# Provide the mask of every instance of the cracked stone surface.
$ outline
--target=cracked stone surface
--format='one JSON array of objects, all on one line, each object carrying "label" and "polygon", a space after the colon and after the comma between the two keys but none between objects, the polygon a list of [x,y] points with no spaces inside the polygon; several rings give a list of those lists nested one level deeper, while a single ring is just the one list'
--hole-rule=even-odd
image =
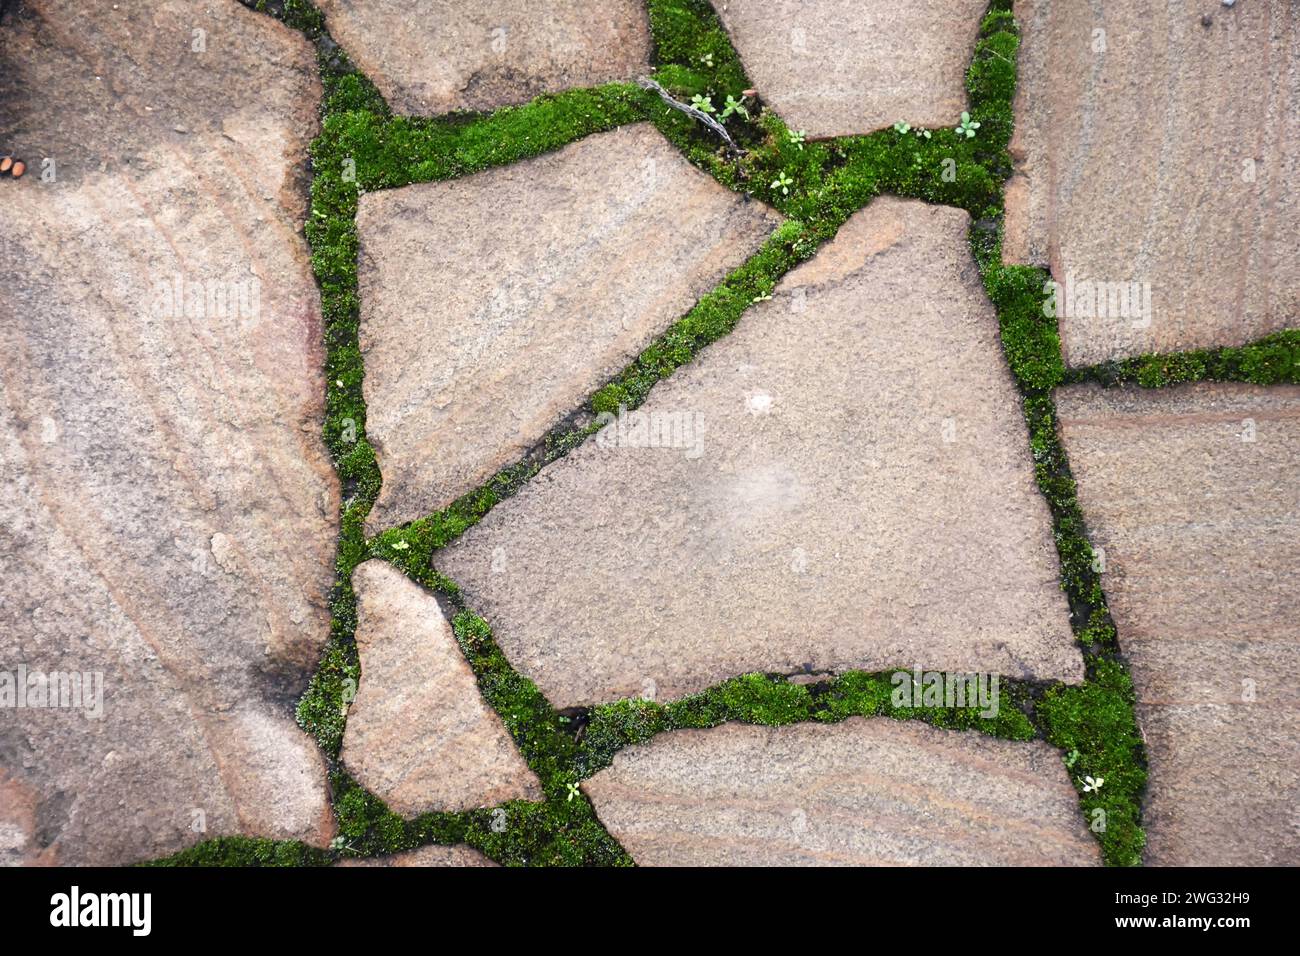
[{"label": "cracked stone surface", "polygon": [[422,115],[440,114],[456,110],[487,110],[528,100],[542,93],[619,81],[629,82],[649,73],[650,35],[642,0],[318,0],[332,36],[374,82],[395,112]]},{"label": "cracked stone surface", "polygon": [[[206,837],[237,833],[326,843],[332,835],[323,759],[294,721],[294,709],[327,635],[338,493],[320,437],[322,385],[319,305],[300,225],[307,206],[301,172],[320,94],[312,51],[301,36],[228,0],[202,5],[121,0],[115,5],[31,0],[5,13],[0,34],[0,124],[8,146],[31,159],[31,174],[3,184],[5,232],[0,284],[0,671],[34,673],[91,673],[82,708],[6,707],[0,711],[0,852],[17,862],[124,864],[168,854]],[[39,178],[44,157],[55,160],[55,181]],[[206,31],[206,53],[191,49],[196,30]]]},{"label": "cracked stone surface", "polygon": [[499,716],[481,699],[476,680],[435,597],[384,561],[370,560],[353,571],[353,584],[358,600],[357,643],[361,666],[359,687],[349,712],[341,759],[361,784],[384,800],[393,811],[408,817],[429,811],[461,811],[517,799],[541,799],[541,785],[520,756]]},{"label": "cracked stone surface", "polygon": [[966,106],[965,77],[987,0],[915,0],[901,5],[893,0],[722,0],[714,5],[760,95],[779,113],[792,130],[805,129],[812,138],[871,133],[901,120],[918,127],[939,127],[955,125]]},{"label": "cracked stone surface", "polygon": [[921,723],[855,717],[834,725],[805,724],[774,728],[729,723],[715,729],[673,731],[619,752],[612,765],[582,784],[603,823],[640,865],[711,866],[915,865],[1096,865],[1100,852],[1079,815],[1077,798],[1058,752],[1045,743],[996,740],[976,733],[940,730]]},{"label": "cracked stone surface", "polygon": [[[1098,318],[1085,299],[1060,323],[1067,362],[1086,365],[1147,352],[1240,344],[1296,323],[1300,312],[1300,273],[1294,262],[1300,243],[1300,87],[1300,12],[1290,0],[1260,0],[1226,9],[1216,2],[1158,5],[1132,0],[1104,0],[1087,5],[1067,0],[1017,0],[1014,10],[1023,34],[1013,151],[1017,171],[1007,189],[1006,260],[1048,265],[1054,278],[1149,284],[1151,312]],[[1202,26],[1201,14],[1212,14],[1212,26]]]},{"label": "cracked stone surface", "polygon": [[1000,350],[998,324],[981,286],[967,246],[967,213],[883,197],[850,219],[832,242],[781,281],[772,298],[751,308],[733,332],[656,388],[640,411],[656,428],[653,442],[633,413],[543,472],[433,559],[463,589],[468,604],[489,621],[504,652],[559,708],[653,693],[664,699],[695,692],[742,672],[913,666],[1076,681],[1084,674],[1068,622],[1047,508],[1033,481],[1023,411]]},{"label": "cracked stone surface", "polygon": [[1294,578],[1300,565],[1300,495],[1296,481],[1300,427],[1300,387],[1202,384],[1149,391],[1078,386],[1057,391],[1060,427],[1094,545],[1105,550],[1103,582],[1138,693],[1137,715],[1147,741],[1150,772],[1145,813],[1148,863],[1175,865],[1300,865],[1300,776],[1295,745],[1300,736],[1300,697],[1294,678],[1300,671],[1300,595]]},{"label": "cracked stone surface", "polygon": [[373,532],[441,509],[522,455],[760,246],[780,220],[769,208],[731,192],[692,166],[649,124],[637,124],[579,141],[554,153],[453,181],[417,185],[363,196],[359,204],[361,339],[366,364],[367,434],[376,443],[384,483],[366,527]]},{"label": "cracked stone surface", "polygon": [[444,846],[430,845],[415,850],[382,857],[346,859],[335,865],[342,867],[390,867],[403,868],[444,867],[496,867],[495,863],[479,852],[468,846]]}]

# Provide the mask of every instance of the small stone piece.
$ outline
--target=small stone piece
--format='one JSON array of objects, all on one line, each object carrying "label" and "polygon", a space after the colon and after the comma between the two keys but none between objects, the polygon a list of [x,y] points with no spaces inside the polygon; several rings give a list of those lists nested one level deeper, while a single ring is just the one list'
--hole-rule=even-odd
[{"label": "small stone piece", "polygon": [[358,598],[357,643],[362,671],[356,698],[349,711],[341,759],[361,784],[385,801],[393,811],[409,818],[427,811],[463,811],[515,799],[540,799],[540,784],[518,753],[498,715],[483,702],[475,679],[435,598],[382,560],[370,560],[355,569],[352,582]]},{"label": "small stone piece", "polygon": [[1021,866],[1097,865],[1100,854],[1080,815],[1078,801],[1058,752],[1045,743],[996,740],[972,731],[944,731],[916,722],[854,717],[835,725],[800,724],[776,729],[731,723],[715,729],[674,731],[617,753],[612,765],[583,784],[603,824],[641,866],[771,866],[860,865]]},{"label": "small stone piece", "polygon": [[716,6],[751,79],[790,128],[806,130],[810,138],[869,133],[903,120],[917,127],[953,126],[966,105],[965,80],[981,18],[989,6],[984,0],[812,0],[733,0]]},{"label": "small stone piece", "polygon": [[631,82],[649,70],[650,35],[643,0],[318,0],[332,36],[375,83],[395,112],[428,116],[459,110],[488,110],[529,100],[539,94],[620,81]]}]

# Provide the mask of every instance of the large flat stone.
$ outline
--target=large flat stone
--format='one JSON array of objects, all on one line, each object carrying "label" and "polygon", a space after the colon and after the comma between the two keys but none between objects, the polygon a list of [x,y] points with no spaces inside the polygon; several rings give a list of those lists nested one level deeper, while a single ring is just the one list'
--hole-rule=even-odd
[{"label": "large flat stone", "polygon": [[1001,741],[972,732],[942,731],[921,723],[855,717],[833,726],[810,724],[776,728],[731,724],[707,731],[674,731],[618,753],[612,765],[583,784],[603,824],[639,864],[655,866],[974,865],[1096,865],[1100,851],[1085,825],[1059,752],[1042,742]]},{"label": "large flat stone", "polygon": [[1225,8],[1216,0],[1163,5],[1131,0],[1016,0],[1015,11],[1023,32],[1013,154],[1018,166],[1007,193],[1007,260],[1049,266],[1056,279],[1147,283],[1151,312],[1101,318],[1084,302],[1060,321],[1066,359],[1075,366],[1149,352],[1238,344],[1300,322],[1300,272],[1294,265],[1300,242],[1300,130],[1300,12],[1291,0],[1258,0]]},{"label": "large flat stone", "polygon": [[[0,34],[0,130],[31,171],[22,180],[1,182],[6,231],[0,281],[0,670],[101,672],[104,710],[0,707],[0,780],[27,803],[5,843],[23,861],[120,864],[170,853],[205,837],[236,833],[326,842],[333,833],[322,757],[292,716],[327,635],[338,491],[319,435],[323,393],[319,306],[301,228],[307,200],[300,175],[320,93],[312,50],[298,34],[229,0],[195,4],[120,0],[115,5],[30,0],[6,12]],[[163,294],[178,279],[189,288],[237,290],[226,300],[172,302]],[[54,158],[55,182],[39,178],[43,157]],[[202,30],[207,52],[193,50]]]},{"label": "large flat stone", "polygon": [[693,692],[743,672],[914,666],[1078,681],[1083,667],[1071,635],[1047,508],[1034,484],[1022,408],[1000,350],[998,325],[969,255],[965,212],[883,197],[853,217],[815,258],[786,276],[771,299],[748,310],[735,331],[656,388],[640,412],[682,429],[651,446],[617,423],[548,468],[433,560],[464,588],[469,604],[487,618],[507,656],[560,707],[639,695],[652,685],[662,698]]},{"label": "large flat stone", "polygon": [[378,87],[396,113],[430,115],[459,110],[487,110],[528,100],[540,94],[616,81],[632,81],[649,72],[650,35],[642,0],[319,0],[331,34]]},{"label": "large flat stone", "polygon": [[455,181],[418,185],[362,196],[358,217],[367,433],[377,444],[384,483],[367,525],[373,531],[439,510],[519,458],[553,426],[570,413],[761,245],[779,220],[768,208],[730,192],[690,164],[648,124],[638,124],[582,140],[555,153]]},{"label": "large flat stone", "polygon": [[966,105],[965,73],[972,56],[980,20],[987,8],[987,0],[915,0],[902,4],[889,0],[728,0],[714,4],[751,79],[763,97],[793,129],[804,129],[813,137],[865,134],[902,120],[919,127],[941,127],[955,124]]},{"label": "large flat stone", "polygon": [[435,597],[384,562],[373,559],[356,568],[352,578],[358,601],[357,643],[362,673],[355,701],[350,706],[341,759],[361,784],[384,800],[393,811],[408,817],[429,811],[463,811],[515,799],[541,799],[541,785],[520,756],[499,716],[483,702],[474,676]]},{"label": "large flat stone", "polygon": [[1149,391],[1078,386],[1057,392],[1061,430],[1094,546],[1105,550],[1104,585],[1133,674],[1150,763],[1145,823],[1150,863],[1183,865],[1300,864],[1300,696],[1294,675],[1300,674],[1300,592],[1295,585],[1300,549],[1300,388],[1205,384]]}]

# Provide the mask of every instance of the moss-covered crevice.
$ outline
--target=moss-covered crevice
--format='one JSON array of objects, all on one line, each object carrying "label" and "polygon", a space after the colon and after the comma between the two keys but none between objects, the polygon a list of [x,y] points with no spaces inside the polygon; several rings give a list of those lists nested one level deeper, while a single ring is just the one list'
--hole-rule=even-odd
[{"label": "moss-covered crevice", "polygon": [[1237,382],[1261,385],[1300,384],[1300,329],[1289,329],[1272,334],[1242,346],[1145,355],[1125,360],[1069,369],[1062,377],[1065,384],[1093,382],[1109,387],[1132,383],[1145,388],[1159,388],[1171,385],[1204,381]]}]

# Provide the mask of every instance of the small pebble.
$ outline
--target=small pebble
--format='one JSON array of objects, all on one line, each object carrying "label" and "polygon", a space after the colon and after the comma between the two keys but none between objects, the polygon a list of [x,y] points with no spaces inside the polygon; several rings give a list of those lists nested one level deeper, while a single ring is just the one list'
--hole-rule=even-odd
[{"label": "small pebble", "polygon": [[8,172],[13,163],[12,158],[8,156],[0,158],[0,173]]},{"label": "small pebble", "polygon": [[20,161],[13,163],[12,172],[13,178],[18,178],[22,176],[25,171],[25,164]]}]

